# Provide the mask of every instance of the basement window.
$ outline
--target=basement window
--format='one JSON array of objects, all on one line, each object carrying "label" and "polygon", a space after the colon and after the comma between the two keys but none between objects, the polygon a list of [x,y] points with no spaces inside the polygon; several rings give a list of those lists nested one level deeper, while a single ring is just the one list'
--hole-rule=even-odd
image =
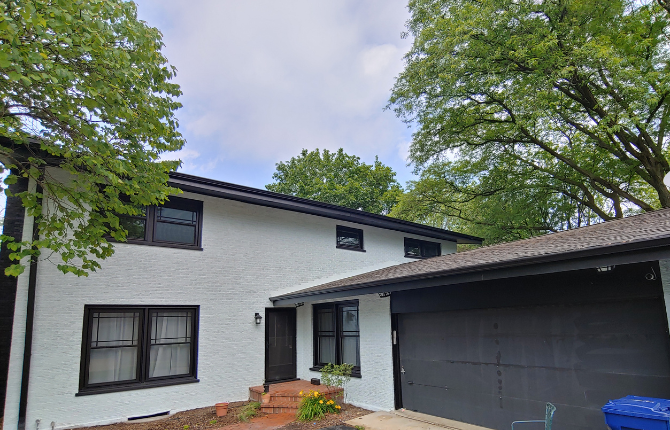
[{"label": "basement window", "polygon": [[441,255],[441,247],[440,243],[432,242],[409,238],[404,238],[404,243],[405,257],[410,258],[418,258],[422,259],[434,257]]}]

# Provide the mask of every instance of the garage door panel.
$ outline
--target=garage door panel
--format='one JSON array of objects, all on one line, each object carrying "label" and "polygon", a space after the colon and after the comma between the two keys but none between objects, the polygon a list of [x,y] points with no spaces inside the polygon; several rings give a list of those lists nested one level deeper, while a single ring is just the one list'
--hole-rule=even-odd
[{"label": "garage door panel", "polygon": [[398,315],[399,361],[405,372],[401,379],[403,406],[418,411],[492,428],[508,429],[514,419],[541,418],[545,402],[550,401],[559,407],[556,422],[566,424],[557,428],[586,428],[606,430],[600,407],[609,400],[630,394],[654,397],[670,397],[670,347],[666,330],[667,322],[662,299],[637,299],[622,302],[405,314]]},{"label": "garage door panel", "polygon": [[561,336],[511,336],[498,338],[500,346],[495,345],[495,339],[491,342],[502,352],[500,359],[502,364],[547,367],[589,369],[614,372],[653,375],[665,372],[668,365],[667,333],[648,335],[621,334],[617,335]]},{"label": "garage door panel", "polygon": [[495,365],[483,366],[478,366],[465,363],[451,363],[439,361],[404,360],[402,364],[405,374],[401,377],[404,382],[416,385],[428,386],[463,392],[471,391],[486,392],[489,394],[497,394],[498,391],[496,382],[499,378],[497,374],[497,368]]},{"label": "garage door panel", "polygon": [[[630,334],[656,334],[665,332],[663,326],[649,325],[648,320],[663,317],[664,313],[663,303],[655,299],[651,300],[632,300],[624,302],[611,302],[598,304],[566,305],[473,310],[464,313],[478,314],[479,317],[484,317],[493,323],[498,323],[498,328],[488,332],[503,335],[554,335],[567,336],[613,334],[625,333]],[[514,318],[508,319],[510,309],[514,309]],[[643,311],[639,313],[631,313],[634,309]],[[489,328],[494,328],[492,323]]]}]

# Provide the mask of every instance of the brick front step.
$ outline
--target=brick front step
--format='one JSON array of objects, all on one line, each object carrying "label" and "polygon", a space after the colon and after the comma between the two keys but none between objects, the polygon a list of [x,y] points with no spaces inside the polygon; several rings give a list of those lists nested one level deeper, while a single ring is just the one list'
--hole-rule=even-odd
[{"label": "brick front step", "polygon": [[277,413],[296,412],[301,399],[300,392],[307,393],[311,390],[324,393],[326,398],[334,398],[342,393],[342,389],[334,387],[329,388],[322,385],[312,385],[310,382],[301,380],[281,383],[271,384],[268,394],[263,395],[263,386],[250,387],[250,400],[260,402],[261,404],[261,411],[265,413]]},{"label": "brick front step", "polygon": [[275,414],[280,413],[297,413],[299,402],[289,402],[276,401],[261,405],[261,411],[265,413]]}]

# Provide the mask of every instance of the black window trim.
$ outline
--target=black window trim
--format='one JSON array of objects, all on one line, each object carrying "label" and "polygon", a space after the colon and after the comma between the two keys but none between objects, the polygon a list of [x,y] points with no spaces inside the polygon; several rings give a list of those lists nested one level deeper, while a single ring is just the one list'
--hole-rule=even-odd
[{"label": "black window trim", "polygon": [[[84,311],[80,365],[79,390],[74,396],[79,396],[108,393],[199,382],[197,377],[199,332],[199,305],[118,305],[84,305]],[[114,312],[133,312],[139,310],[140,314],[138,341],[139,357],[137,361],[137,378],[132,381],[124,381],[87,385],[90,344],[90,334],[92,316],[93,312],[101,311]],[[192,325],[191,369],[188,375],[183,375],[148,378],[147,371],[149,358],[150,336],[150,319],[153,310],[193,310]]]},{"label": "black window trim", "polygon": [[[438,251],[438,256],[442,256],[441,243],[406,237],[404,237],[404,254],[405,258],[423,259],[432,258],[434,257],[428,257],[424,256],[424,244],[437,245]],[[409,241],[419,242],[420,251],[422,255],[420,256],[413,255],[406,252],[408,240]]]},{"label": "black window trim", "polygon": [[[341,313],[337,311],[338,307],[343,306],[350,306],[354,305],[357,307],[359,314],[359,325],[360,323],[360,315],[359,300],[349,300],[351,301],[346,301],[322,303],[312,305],[312,317],[313,323],[312,327],[313,333],[313,366],[308,370],[315,371],[320,371],[324,367],[324,363],[319,363],[318,356],[318,320],[316,316],[318,309],[332,308],[335,315],[335,334],[336,360],[338,365],[341,360],[341,343],[340,339],[341,335]],[[351,377],[360,378],[362,377],[360,366],[355,366],[352,371]],[[359,343],[360,341],[360,324],[359,326]],[[360,342],[359,344],[359,354],[360,352]]]},{"label": "black window trim", "polygon": [[[361,252],[367,252],[364,248],[364,233],[362,229],[355,228],[347,226],[340,225],[336,225],[336,248],[339,249],[349,250]],[[359,235],[359,240],[360,246],[352,246],[342,245],[338,243],[338,239],[340,230],[348,231],[350,232],[354,232]]]},{"label": "black window trim", "polygon": [[165,207],[179,209],[184,208],[197,212],[196,233],[196,243],[192,245],[182,243],[156,240],[154,236],[155,227],[157,222],[156,210],[157,206],[147,206],[145,217],[137,216],[117,215],[119,218],[146,219],[145,228],[145,239],[128,239],[124,242],[117,241],[110,237],[106,239],[113,242],[164,247],[183,249],[197,250],[202,251],[202,237],[203,201],[199,200],[171,196],[162,206]]}]

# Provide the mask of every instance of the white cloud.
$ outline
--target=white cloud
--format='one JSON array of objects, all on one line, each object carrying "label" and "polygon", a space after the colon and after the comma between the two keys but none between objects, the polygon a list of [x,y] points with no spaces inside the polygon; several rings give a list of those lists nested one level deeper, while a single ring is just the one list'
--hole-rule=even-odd
[{"label": "white cloud", "polygon": [[[182,154],[197,155],[191,158],[181,157],[185,162],[182,170],[242,183],[242,176],[267,183],[275,162],[297,155],[302,148],[343,148],[369,162],[378,154],[381,161],[400,171],[405,161],[398,158],[397,145],[408,140],[406,126],[389,111],[384,111],[395,76],[403,69],[402,56],[409,48],[410,41],[401,39],[400,34],[408,17],[405,0],[342,0],[334,1],[294,0],[286,3],[273,0],[234,1],[208,0],[138,0],[139,16],[164,33],[165,54],[178,70],[177,82],[182,86],[184,108],[177,113],[188,143]],[[255,176],[246,173],[250,164],[254,165]]]},{"label": "white cloud", "polygon": [[197,151],[192,149],[184,148],[178,151],[165,153],[161,155],[161,160],[180,160],[184,161],[185,160],[198,158],[201,154]]},{"label": "white cloud", "polygon": [[409,152],[411,144],[412,143],[408,141],[406,142],[401,143],[397,144],[398,156],[407,163],[409,163]]},{"label": "white cloud", "polygon": [[398,61],[402,54],[399,53],[398,47],[392,44],[386,44],[382,45],[376,46],[367,49],[360,53],[360,58],[363,69],[363,73],[368,76],[374,77],[378,77],[388,71],[391,70],[395,71]]}]

